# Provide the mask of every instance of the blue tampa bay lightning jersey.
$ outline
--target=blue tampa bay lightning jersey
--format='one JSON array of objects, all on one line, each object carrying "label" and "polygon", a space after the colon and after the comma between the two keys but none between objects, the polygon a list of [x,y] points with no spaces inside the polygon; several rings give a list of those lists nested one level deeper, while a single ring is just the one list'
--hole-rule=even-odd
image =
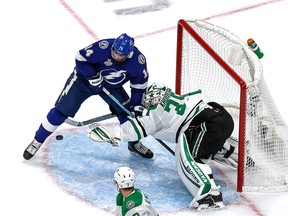
[{"label": "blue tampa bay lightning jersey", "polygon": [[111,49],[115,39],[103,39],[92,44],[79,51],[76,56],[76,66],[77,76],[87,81],[93,79],[101,74],[104,79],[103,85],[108,89],[115,89],[123,86],[126,82],[130,81],[131,93],[131,102],[136,104],[140,104],[139,98],[134,98],[140,96],[142,100],[142,95],[147,87],[148,81],[148,74],[147,70],[146,59],[144,55],[139,51],[137,47],[134,47],[134,50],[128,56],[126,60],[120,63],[114,60],[111,55]]}]

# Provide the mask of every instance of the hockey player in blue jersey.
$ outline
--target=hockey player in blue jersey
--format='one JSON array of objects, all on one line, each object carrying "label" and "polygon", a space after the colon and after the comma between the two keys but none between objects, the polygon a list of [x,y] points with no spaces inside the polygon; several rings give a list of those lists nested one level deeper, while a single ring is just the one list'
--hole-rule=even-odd
[{"label": "hockey player in blue jersey", "polygon": [[[74,117],[83,102],[92,95],[99,95],[109,106],[112,113],[115,113],[121,125],[127,120],[127,115],[107,94],[103,92],[103,86],[121,103],[137,116],[142,114],[141,103],[143,95],[147,86],[149,76],[147,70],[146,58],[134,44],[134,39],[125,33],[116,38],[104,39],[96,42],[77,52],[76,57],[76,65],[73,71],[67,81],[53,108],[49,112],[44,120],[36,132],[33,140],[24,151],[23,156],[26,160],[31,159],[39,149],[46,139],[49,136],[69,117]],[[152,158],[154,153],[139,142],[128,142],[128,149],[132,152],[140,155],[146,158]],[[130,83],[131,93],[130,98],[122,86],[129,81]]]}]

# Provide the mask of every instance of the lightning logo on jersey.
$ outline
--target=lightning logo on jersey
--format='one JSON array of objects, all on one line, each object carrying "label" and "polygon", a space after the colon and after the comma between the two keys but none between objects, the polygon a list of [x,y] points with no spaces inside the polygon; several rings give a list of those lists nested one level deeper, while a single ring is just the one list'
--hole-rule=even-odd
[{"label": "lightning logo on jersey", "polygon": [[112,72],[110,68],[109,70],[105,70],[101,71],[101,74],[105,77],[105,81],[110,84],[115,85],[121,83],[124,79],[125,81],[126,75],[126,70],[118,70],[120,71],[113,70]]}]

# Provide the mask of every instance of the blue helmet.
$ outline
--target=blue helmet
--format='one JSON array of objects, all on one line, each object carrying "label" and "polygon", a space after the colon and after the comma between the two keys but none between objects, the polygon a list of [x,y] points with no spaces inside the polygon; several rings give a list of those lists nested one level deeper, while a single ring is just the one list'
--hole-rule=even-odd
[{"label": "blue helmet", "polygon": [[133,38],[129,36],[125,33],[123,33],[117,38],[115,40],[112,47],[116,52],[122,55],[128,55],[133,51],[134,47],[134,38]]}]

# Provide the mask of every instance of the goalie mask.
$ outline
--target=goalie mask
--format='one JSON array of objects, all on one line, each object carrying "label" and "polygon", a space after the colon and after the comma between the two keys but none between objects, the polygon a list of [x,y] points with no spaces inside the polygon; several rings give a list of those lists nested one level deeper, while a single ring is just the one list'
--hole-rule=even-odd
[{"label": "goalie mask", "polygon": [[143,103],[146,108],[150,108],[150,107],[158,104],[164,95],[165,91],[166,91],[166,87],[162,84],[157,83],[153,83],[150,87],[147,88],[143,99]]},{"label": "goalie mask", "polygon": [[134,187],[134,183],[135,175],[133,171],[128,167],[119,167],[116,171],[114,175],[114,181],[116,185],[117,183],[118,188],[127,188]]}]

